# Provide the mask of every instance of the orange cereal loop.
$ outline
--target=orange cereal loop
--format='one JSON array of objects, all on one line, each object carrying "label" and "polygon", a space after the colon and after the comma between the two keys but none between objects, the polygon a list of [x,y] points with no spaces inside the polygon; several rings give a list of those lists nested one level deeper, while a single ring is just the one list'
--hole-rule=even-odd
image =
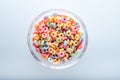
[{"label": "orange cereal loop", "polygon": [[53,50],[51,54],[55,54],[55,50]]},{"label": "orange cereal loop", "polygon": [[44,20],[44,26],[48,23],[46,22],[48,21]]},{"label": "orange cereal loop", "polygon": [[40,38],[38,34],[35,34],[33,35],[35,40],[39,40]]},{"label": "orange cereal loop", "polygon": [[68,28],[72,29],[73,26],[72,25]]},{"label": "orange cereal loop", "polygon": [[45,24],[44,20],[43,20],[40,22],[39,23],[40,26],[44,26]]},{"label": "orange cereal loop", "polygon": [[73,40],[70,40],[69,43],[70,47],[73,43]]},{"label": "orange cereal loop", "polygon": [[56,59],[55,62],[53,58],[53,64],[57,64],[60,63],[60,59]]},{"label": "orange cereal loop", "polygon": [[55,45],[57,47],[58,46],[58,42],[54,42],[53,45]]},{"label": "orange cereal loop", "polygon": [[59,21],[58,20],[58,17],[56,15],[54,18],[55,22]]},{"label": "orange cereal loop", "polygon": [[56,37],[56,32],[52,32],[51,35],[53,38]]},{"label": "orange cereal loop", "polygon": [[72,26],[76,25],[75,24],[75,22],[72,18],[72,20],[70,20]]},{"label": "orange cereal loop", "polygon": [[66,53],[64,58],[66,59],[70,56]]},{"label": "orange cereal loop", "polygon": [[39,35],[39,40],[43,39],[42,38],[42,35],[41,34],[37,34]]},{"label": "orange cereal loop", "polygon": [[62,34],[61,32],[59,35],[60,38],[63,38],[64,36],[63,32]]},{"label": "orange cereal loop", "polygon": [[67,27],[70,27],[71,25],[70,21],[67,21],[66,24]]},{"label": "orange cereal loop", "polygon": [[69,53],[71,53],[70,47],[69,49],[68,47],[66,51]]},{"label": "orange cereal loop", "polygon": [[48,22],[51,22],[52,18],[50,16],[48,19]]},{"label": "orange cereal loop", "polygon": [[53,48],[49,48],[48,50],[51,54],[53,52]]},{"label": "orange cereal loop", "polygon": [[60,52],[59,48],[56,48],[56,53],[59,53]]},{"label": "orange cereal loop", "polygon": [[51,20],[51,22],[56,22],[56,21],[55,17],[52,17]]},{"label": "orange cereal loop", "polygon": [[48,21],[46,24],[48,28],[49,26],[50,22]]},{"label": "orange cereal loop", "polygon": [[61,51],[61,52],[65,50],[63,48],[58,50]]},{"label": "orange cereal loop", "polygon": [[54,62],[53,60],[53,64],[58,64],[59,62],[58,61]]},{"label": "orange cereal loop", "polygon": [[55,32],[58,34],[60,34],[60,32],[58,31]]},{"label": "orange cereal loop", "polygon": [[58,59],[53,59],[53,62],[56,62],[57,60]]},{"label": "orange cereal loop", "polygon": [[39,24],[35,24],[34,27],[35,29],[39,28]]},{"label": "orange cereal loop", "polygon": [[46,20],[48,23],[50,21],[50,17],[49,16]]},{"label": "orange cereal loop", "polygon": [[36,38],[32,37],[32,41],[36,40],[34,39]]},{"label": "orange cereal loop", "polygon": [[52,43],[50,46],[55,49],[57,47]]}]

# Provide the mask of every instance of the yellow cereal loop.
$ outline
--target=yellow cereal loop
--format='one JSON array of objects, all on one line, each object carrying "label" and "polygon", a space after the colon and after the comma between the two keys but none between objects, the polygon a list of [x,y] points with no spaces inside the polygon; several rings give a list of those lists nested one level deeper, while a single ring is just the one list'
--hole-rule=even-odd
[{"label": "yellow cereal loop", "polygon": [[78,45],[78,41],[73,41],[73,45],[77,46]]},{"label": "yellow cereal loop", "polygon": [[81,36],[82,34],[82,32],[78,31],[78,35]]},{"label": "yellow cereal loop", "polygon": [[79,40],[80,38],[81,37],[77,34],[76,36],[75,34],[75,40]]},{"label": "yellow cereal loop", "polygon": [[70,47],[72,44],[73,46],[73,42],[75,41],[71,40],[69,42]]},{"label": "yellow cereal loop", "polygon": [[67,36],[70,36],[71,35],[71,31],[69,29],[66,33]]},{"label": "yellow cereal loop", "polygon": [[72,38],[70,39],[75,39],[74,35],[69,36]]},{"label": "yellow cereal loop", "polygon": [[66,24],[66,26],[70,27],[71,25],[70,21],[67,21]]},{"label": "yellow cereal loop", "polygon": [[65,23],[63,23],[62,26],[63,30],[64,29],[67,27]]}]

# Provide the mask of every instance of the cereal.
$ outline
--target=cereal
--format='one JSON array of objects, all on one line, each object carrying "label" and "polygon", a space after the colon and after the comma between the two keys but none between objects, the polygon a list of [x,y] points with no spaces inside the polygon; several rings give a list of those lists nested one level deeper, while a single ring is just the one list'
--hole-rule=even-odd
[{"label": "cereal", "polygon": [[65,54],[63,53],[65,52],[59,52],[58,55],[61,59],[62,56],[63,58]]},{"label": "cereal", "polygon": [[82,47],[81,35],[84,34],[79,30],[80,28],[80,26],[78,22],[71,17],[70,17],[66,15],[54,14],[50,16],[45,16],[42,20],[35,24],[34,25],[34,30],[33,35],[31,39],[34,47],[35,48],[37,53],[39,53],[42,57],[44,59],[48,62],[54,64],[58,64],[62,63],[63,64],[71,59],[72,59],[72,57],[76,56],[78,52]]}]

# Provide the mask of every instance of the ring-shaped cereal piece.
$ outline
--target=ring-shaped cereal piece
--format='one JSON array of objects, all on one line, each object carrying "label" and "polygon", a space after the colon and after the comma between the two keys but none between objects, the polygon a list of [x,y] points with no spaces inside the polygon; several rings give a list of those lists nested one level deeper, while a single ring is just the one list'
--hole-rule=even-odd
[{"label": "ring-shaped cereal piece", "polygon": [[63,32],[62,34],[61,32],[59,35],[60,38],[63,38],[64,36]]},{"label": "ring-shaped cereal piece", "polygon": [[43,32],[48,32],[48,28],[46,27],[44,27],[43,30]]},{"label": "ring-shaped cereal piece", "polygon": [[43,38],[47,38],[48,36],[46,33],[42,33],[42,36]]},{"label": "ring-shaped cereal piece", "polygon": [[59,44],[61,42],[61,38],[57,38],[56,40]]},{"label": "ring-shaped cereal piece", "polygon": [[71,31],[69,29],[66,33],[67,36],[70,36],[71,35]]},{"label": "ring-shaped cereal piece", "polygon": [[37,29],[39,28],[39,24],[35,24],[34,28]]},{"label": "ring-shaped cereal piece", "polygon": [[77,33],[77,35],[75,35],[75,39],[78,40],[80,39],[80,37]]},{"label": "ring-shaped cereal piece", "polygon": [[35,40],[39,40],[40,38],[39,34],[35,34],[33,35]]},{"label": "ring-shaped cereal piece", "polygon": [[73,41],[73,45],[77,46],[78,45],[78,41]]},{"label": "ring-shaped cereal piece", "polygon": [[67,21],[66,24],[67,27],[70,27],[71,25],[70,21]]},{"label": "ring-shaped cereal piece", "polygon": [[51,35],[53,38],[56,38],[56,32],[52,32]]},{"label": "ring-shaped cereal piece", "polygon": [[52,53],[53,52],[53,48],[49,48],[48,51],[48,52]]},{"label": "ring-shaped cereal piece", "polygon": [[65,56],[64,52],[59,52],[58,55],[60,58],[64,57]]},{"label": "ring-shaped cereal piece", "polygon": [[70,40],[69,43],[70,46],[72,46],[74,41],[72,40]]}]

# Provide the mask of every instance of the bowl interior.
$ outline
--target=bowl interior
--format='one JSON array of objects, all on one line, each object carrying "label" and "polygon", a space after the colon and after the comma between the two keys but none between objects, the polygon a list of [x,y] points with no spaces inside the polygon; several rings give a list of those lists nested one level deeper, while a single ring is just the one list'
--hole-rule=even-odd
[{"label": "bowl interior", "polygon": [[[61,69],[69,67],[73,65],[77,62],[78,62],[81,56],[82,56],[86,49],[88,41],[88,35],[84,24],[80,17],[79,17],[73,13],[72,12],[60,9],[52,9],[54,10],[49,10],[42,13],[35,18],[29,28],[27,38],[28,45],[31,53],[37,61],[41,63],[43,65],[47,67],[57,69]],[[80,26],[79,30],[83,33],[81,37],[82,37],[83,41],[83,47],[77,52],[78,54],[70,59],[69,61],[63,64],[52,64],[48,62],[44,59],[42,58],[41,54],[38,54],[35,49],[33,45],[32,44],[32,39],[31,39],[33,35],[34,27],[35,24],[42,20],[45,16],[50,16],[55,14],[59,14],[66,15],[73,18],[77,23],[78,21],[78,23]]]}]

